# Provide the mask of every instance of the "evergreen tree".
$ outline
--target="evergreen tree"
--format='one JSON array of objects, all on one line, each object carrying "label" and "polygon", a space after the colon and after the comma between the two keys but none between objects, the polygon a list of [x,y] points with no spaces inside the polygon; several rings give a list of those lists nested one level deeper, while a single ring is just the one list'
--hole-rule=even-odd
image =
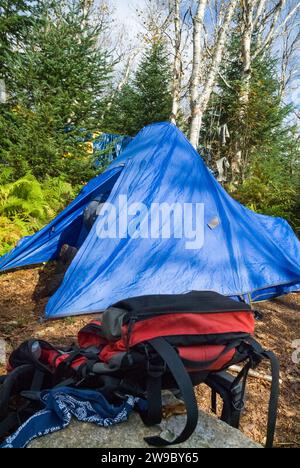
[{"label": "evergreen tree", "polygon": [[91,157],[84,142],[88,131],[93,131],[98,126],[103,110],[103,103],[106,86],[109,80],[110,68],[107,63],[107,54],[96,47],[100,27],[91,27],[82,0],[75,0],[71,3],[66,1],[44,1],[39,6],[38,16],[31,29],[24,48],[21,53],[16,51],[8,61],[10,92],[10,115],[6,118],[4,131],[6,141],[1,150],[0,158],[14,168],[14,178],[22,177],[29,169],[40,180],[47,174],[54,177],[64,173],[71,182],[78,182],[88,179],[92,174]]},{"label": "evergreen tree", "polygon": [[114,97],[108,112],[107,111],[104,117],[104,130],[108,132],[117,133],[131,136],[135,136],[141,128],[137,118],[137,93],[132,83],[125,85]]},{"label": "evergreen tree", "polygon": [[171,69],[166,48],[163,42],[158,41],[153,43],[144,55],[139,66],[133,81],[124,87],[121,92],[116,95],[109,117],[109,126],[115,131],[126,134],[135,135],[143,126],[153,123],[168,120],[170,116],[172,107],[171,84]]},{"label": "evergreen tree", "polygon": [[169,120],[171,112],[172,99],[170,90],[171,74],[171,69],[166,49],[162,41],[154,44],[151,48],[145,55],[136,74],[134,85],[137,92],[137,117],[140,127],[148,124],[165,120]]},{"label": "evergreen tree", "polygon": [[25,34],[32,23],[32,18],[30,14],[32,11],[34,0],[0,0],[0,79],[5,77],[7,55],[12,53],[13,49],[23,43]]},{"label": "evergreen tree", "polygon": [[[241,109],[240,95],[241,79],[241,67],[239,50],[240,46],[239,37],[235,36],[231,46],[230,60],[225,63],[222,73],[224,79],[220,79],[218,88],[211,101],[209,111],[206,116],[202,138],[204,145],[210,149],[214,160],[226,156],[230,163],[236,158],[237,147],[241,152],[240,156],[241,161],[238,181],[234,179],[234,184],[229,184],[228,188],[237,199],[258,212],[287,218],[296,229],[300,224],[300,217],[296,215],[297,183],[299,179],[299,168],[300,146],[295,127],[289,123],[289,116],[293,107],[282,104],[279,91],[280,87],[277,70],[277,62],[273,57],[266,55],[258,57],[253,66],[250,87],[250,97],[246,108]],[[223,125],[227,125],[230,135],[225,144],[220,138],[220,130]]]},{"label": "evergreen tree", "polygon": [[24,45],[28,31],[32,23],[33,0],[0,0],[0,92],[1,96],[0,105],[0,171],[5,170],[1,166],[3,163],[3,150],[7,147],[10,133],[8,129],[11,118],[10,106],[6,104],[8,97],[7,91],[10,80],[8,64],[8,61],[14,53],[15,56],[17,50]]}]

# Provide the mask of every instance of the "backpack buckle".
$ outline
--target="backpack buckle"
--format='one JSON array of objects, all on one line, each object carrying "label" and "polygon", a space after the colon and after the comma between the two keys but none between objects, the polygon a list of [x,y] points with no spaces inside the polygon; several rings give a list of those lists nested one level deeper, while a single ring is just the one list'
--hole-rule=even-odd
[{"label": "backpack buckle", "polygon": [[160,360],[160,362],[159,363],[157,359],[158,357],[156,354],[155,359],[155,363],[150,356],[148,359],[147,364],[147,373],[149,376],[154,378],[158,378],[165,374],[167,369],[167,365],[165,361]]},{"label": "backpack buckle", "polygon": [[145,352],[147,359],[147,374],[151,377],[155,378],[159,378],[160,377],[166,373],[167,365],[165,361],[163,361],[161,357],[155,352],[153,348],[148,345],[145,345],[144,350],[145,348]]},{"label": "backpack buckle", "polygon": [[240,412],[240,413],[244,411],[245,407],[245,401],[243,397],[241,400],[237,401],[232,401],[232,407],[233,407],[235,411]]},{"label": "backpack buckle", "polygon": [[152,364],[152,363],[148,361],[147,368],[147,373],[150,377],[157,378],[158,378],[165,374],[167,367],[166,363],[165,362],[161,364]]}]

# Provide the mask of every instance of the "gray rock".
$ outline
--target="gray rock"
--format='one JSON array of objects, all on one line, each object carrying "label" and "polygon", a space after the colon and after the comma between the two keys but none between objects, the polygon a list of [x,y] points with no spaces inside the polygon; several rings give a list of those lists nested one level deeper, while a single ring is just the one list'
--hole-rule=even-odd
[{"label": "gray rock", "polygon": [[[185,416],[174,416],[167,420],[162,422],[161,426],[149,428],[145,427],[141,421],[140,416],[135,413],[130,416],[129,422],[107,429],[98,427],[94,425],[73,421],[67,429],[36,440],[31,443],[29,448],[149,448],[148,444],[144,441],[144,437],[156,435],[161,435],[166,438],[172,440],[174,439],[174,434],[178,434],[185,423]],[[239,431],[232,428],[214,417],[200,411],[198,426],[193,436],[186,442],[175,447],[180,448],[261,448],[260,446],[249,439]]]}]

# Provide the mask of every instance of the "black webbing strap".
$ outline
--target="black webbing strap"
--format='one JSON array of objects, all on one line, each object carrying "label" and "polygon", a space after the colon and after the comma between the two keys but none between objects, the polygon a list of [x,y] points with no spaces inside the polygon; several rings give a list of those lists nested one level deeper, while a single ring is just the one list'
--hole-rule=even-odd
[{"label": "black webbing strap", "polygon": [[26,402],[23,406],[16,411],[10,412],[7,417],[0,422],[0,439],[9,436],[13,432],[19,428],[23,423],[35,414],[39,410],[29,404],[31,403]]},{"label": "black webbing strap", "polygon": [[162,386],[161,375],[154,376],[155,374],[148,373],[147,382],[147,396],[148,408],[147,412],[140,412],[140,415],[144,424],[149,427],[159,424],[162,420]]},{"label": "black webbing strap", "polygon": [[[9,410],[9,400],[12,395],[13,385],[17,383],[17,378],[27,374],[29,370],[33,370],[31,366],[25,365],[26,366],[21,366],[13,371],[10,376],[8,376],[6,381],[10,391],[7,391],[7,397],[5,401],[7,408],[7,415],[0,423],[0,437],[7,435],[13,430],[14,430],[22,424],[22,420],[21,415],[28,414],[28,418],[33,415],[37,411],[33,408],[31,408],[31,401],[28,401],[19,408],[14,411]],[[33,376],[31,385],[29,391],[20,392],[20,395],[26,398],[26,393],[39,395],[42,388],[45,375],[45,373],[38,369],[33,371]],[[10,381],[12,382],[9,387]]]},{"label": "black webbing strap", "polygon": [[0,422],[0,438],[4,438],[2,437],[7,436],[12,432],[10,431],[14,430],[21,425],[21,420],[20,422],[19,414],[16,412],[12,412],[8,414],[8,415],[5,419]]},{"label": "black webbing strap", "polygon": [[37,368],[34,372],[33,378],[31,386],[30,391],[37,392],[41,391],[43,387],[44,377],[45,379],[45,373],[38,369]]},{"label": "black webbing strap", "polygon": [[10,410],[9,407],[10,398],[14,395],[15,391],[14,390],[21,382],[24,386],[24,382],[28,379],[32,379],[34,371],[33,367],[30,365],[24,365],[15,369],[9,374],[6,377],[3,384],[0,389],[0,420],[3,421],[8,415]]},{"label": "black webbing strap", "polygon": [[215,389],[212,389],[211,392],[211,410],[216,416],[217,412],[217,393]]},{"label": "black webbing strap", "polygon": [[260,344],[253,338],[248,341],[248,346],[250,346],[250,353],[252,350],[252,356],[254,364],[256,359],[258,365],[264,358],[269,360],[271,365],[271,373],[272,379],[268,413],[267,435],[266,448],[273,448],[274,441],[276,429],[277,417],[278,405],[280,389],[280,364],[278,359],[272,351],[268,351],[264,350]]},{"label": "black webbing strap", "polygon": [[30,389],[29,390],[25,390],[20,393],[21,396],[27,400],[30,400],[24,405],[23,409],[29,408],[31,403],[35,401],[35,402],[40,401],[41,396],[41,392],[43,388],[44,379],[45,377],[45,373],[38,369],[35,369]]},{"label": "black webbing strap", "polygon": [[271,371],[272,379],[270,400],[269,404],[268,417],[268,422],[267,435],[266,448],[273,448],[274,441],[276,428],[277,418],[278,405],[280,389],[280,365],[278,359],[274,353],[270,351],[264,351],[263,356],[269,360],[271,364]]},{"label": "black webbing strap", "polygon": [[271,389],[269,404],[268,414],[267,435],[266,448],[273,448],[274,441],[276,429],[277,419],[278,404],[280,391],[280,364],[278,359],[275,354],[271,351],[266,351],[255,339],[251,339],[248,343],[254,352],[253,355],[255,360],[256,355],[258,358],[258,363],[264,358],[270,361],[271,367],[271,374],[272,378]]},{"label": "black webbing strap", "polygon": [[232,402],[233,406],[236,411],[241,411],[244,409],[245,403],[245,397],[246,393],[247,381],[249,374],[250,370],[253,366],[253,362],[251,358],[250,357],[247,363],[238,375],[233,382],[231,386],[231,391],[232,391],[242,383],[242,388],[240,394],[240,399],[239,403],[235,402],[235,403]]},{"label": "black webbing strap", "polygon": [[167,441],[160,437],[153,437],[145,438],[145,440],[148,444],[156,447],[167,446],[182,443],[190,437],[196,429],[198,421],[198,410],[196,398],[191,380],[180,358],[174,348],[163,338],[155,338],[157,339],[150,340],[149,343],[168,366],[169,370],[176,382],[180,391],[187,410],[187,419],[185,427],[179,436],[175,438],[175,440],[171,442]]}]

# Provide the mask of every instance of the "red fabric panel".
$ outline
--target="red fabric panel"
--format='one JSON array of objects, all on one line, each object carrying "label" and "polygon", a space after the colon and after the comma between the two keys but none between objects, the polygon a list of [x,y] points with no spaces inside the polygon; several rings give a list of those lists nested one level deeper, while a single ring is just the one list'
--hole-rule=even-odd
[{"label": "red fabric panel", "polygon": [[[201,346],[181,347],[178,348],[180,356],[185,359],[193,361],[209,361],[218,357],[224,350],[226,346],[205,345]],[[227,363],[231,361],[235,353],[235,348],[219,359],[212,365],[204,370],[217,371],[223,368]],[[190,369],[191,372],[198,372],[194,369]]]},{"label": "red fabric panel", "polygon": [[[86,363],[87,359],[84,357],[80,356],[71,363],[71,368],[77,369],[75,368],[77,368],[81,365],[85,363]],[[64,354],[57,359],[55,363],[55,367],[57,367],[63,362],[67,359],[69,358],[69,354]]]},{"label": "red fabric panel", "polygon": [[[84,328],[79,332],[78,337],[78,343],[80,348],[86,348],[94,346],[99,348],[107,344],[107,340],[99,336],[94,332],[92,328],[90,330],[88,329],[89,325]],[[102,323],[98,321],[93,321],[90,325],[95,325],[101,327]]]},{"label": "red fabric panel", "polygon": [[67,359],[69,358],[69,354],[66,353],[66,354],[60,356],[55,362],[55,367],[57,367],[63,362]]},{"label": "red fabric panel", "polygon": [[42,348],[42,350],[40,360],[44,365],[47,365],[54,369],[55,366],[55,361],[58,356],[59,356],[59,352],[58,351]]},{"label": "red fabric panel", "polygon": [[[242,312],[227,313],[205,314],[180,314],[180,318],[177,314],[160,316],[136,323],[133,328],[133,331],[130,342],[131,347],[159,336],[194,335],[208,335],[232,333],[245,333],[254,334],[255,323],[253,314]],[[127,327],[123,327],[123,336],[125,337],[127,333]]]},{"label": "red fabric panel", "polygon": [[[201,345],[199,346],[183,347],[179,347],[179,353],[181,357],[193,361],[209,361],[214,359],[218,357],[224,350],[226,346]],[[112,344],[105,347],[100,354],[100,360],[108,363],[112,357],[116,354],[120,352],[126,352],[126,348],[123,342],[117,342],[119,343]],[[212,365],[205,369],[206,370],[217,371],[223,368],[227,363],[231,361],[235,353],[235,350],[231,350]],[[191,369],[191,372],[197,372],[197,369]]]},{"label": "red fabric panel", "polygon": [[126,352],[126,347],[124,342],[122,341],[117,341],[119,342],[112,343],[104,347],[99,355],[100,361],[104,361],[104,362],[108,363],[112,357],[116,354],[120,352]]}]

